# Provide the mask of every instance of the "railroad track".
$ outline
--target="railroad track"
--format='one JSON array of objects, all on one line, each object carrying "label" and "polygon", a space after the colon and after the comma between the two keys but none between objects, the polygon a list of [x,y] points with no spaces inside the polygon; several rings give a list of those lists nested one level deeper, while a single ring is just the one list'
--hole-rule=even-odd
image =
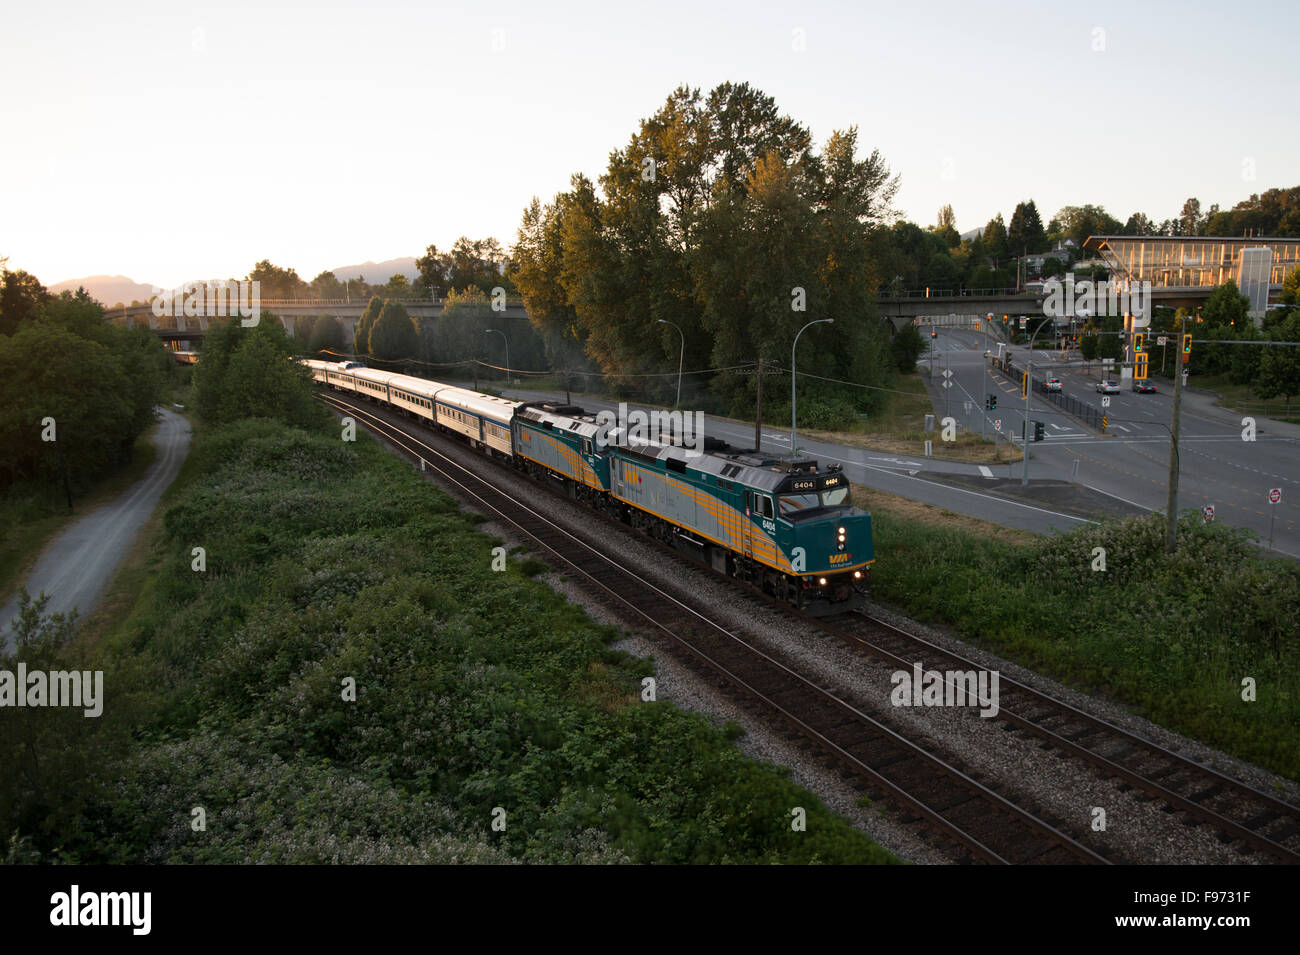
[{"label": "railroad track", "polygon": [[[1000,674],[998,719],[1096,767],[1171,807],[1219,830],[1225,838],[1287,864],[1300,864],[1300,808],[1259,790],[1057,698]],[[929,670],[982,670],[983,665],[863,612],[834,621],[812,620],[812,625],[907,671],[919,661]]]},{"label": "railroad track", "polygon": [[412,433],[408,424],[398,424],[351,400],[321,393],[322,401],[346,413],[410,455],[503,523],[512,526],[552,557],[557,566],[570,569],[581,586],[661,635],[688,660],[718,677],[751,706],[772,713],[855,779],[855,787],[873,793],[923,821],[924,826],[954,847],[960,860],[998,864],[1103,863],[1107,860],[816,683],[616,561]]}]

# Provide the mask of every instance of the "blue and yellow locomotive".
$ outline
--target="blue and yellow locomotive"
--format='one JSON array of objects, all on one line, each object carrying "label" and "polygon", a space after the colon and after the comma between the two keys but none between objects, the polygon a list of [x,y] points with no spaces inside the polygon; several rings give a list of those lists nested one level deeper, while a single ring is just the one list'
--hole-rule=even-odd
[{"label": "blue and yellow locomotive", "polygon": [[851,506],[849,482],[839,466],[820,468],[815,460],[783,460],[751,450],[735,450],[723,442],[681,430],[651,437],[579,407],[545,402],[516,402],[422,379],[371,370],[358,365],[307,361],[317,382],[391,405],[466,439],[486,453],[511,460],[516,467],[560,486],[570,497],[604,511],[731,576],[744,580],[814,616],[860,608],[874,556],[871,516]]}]

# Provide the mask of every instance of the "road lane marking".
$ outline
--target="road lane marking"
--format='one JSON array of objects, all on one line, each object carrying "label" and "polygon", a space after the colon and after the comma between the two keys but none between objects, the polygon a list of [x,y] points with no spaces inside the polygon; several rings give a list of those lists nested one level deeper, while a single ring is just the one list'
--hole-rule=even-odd
[{"label": "road lane marking", "polygon": [[980,465],[979,469],[983,477],[988,478],[993,478],[994,476],[991,470],[986,466]]}]

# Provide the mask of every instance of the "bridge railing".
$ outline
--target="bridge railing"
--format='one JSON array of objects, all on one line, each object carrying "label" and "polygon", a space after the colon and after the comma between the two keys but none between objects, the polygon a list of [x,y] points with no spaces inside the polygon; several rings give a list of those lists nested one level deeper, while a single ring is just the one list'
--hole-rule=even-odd
[{"label": "bridge railing", "polygon": [[941,289],[931,288],[923,289],[885,289],[880,292],[880,298],[938,298],[971,297],[1037,296],[1035,292],[1015,288],[995,288],[991,289],[977,288]]},{"label": "bridge railing", "polygon": [[[1033,375],[1031,379],[1031,386],[1039,396],[1049,401],[1067,413],[1083,421],[1086,425],[1099,432],[1104,432],[1103,419],[1106,415],[1101,409],[1065,393],[1056,391],[1049,391],[1046,387],[1046,379]],[[1013,360],[1003,359],[1001,363],[1009,377],[1018,382],[1026,370]]]}]

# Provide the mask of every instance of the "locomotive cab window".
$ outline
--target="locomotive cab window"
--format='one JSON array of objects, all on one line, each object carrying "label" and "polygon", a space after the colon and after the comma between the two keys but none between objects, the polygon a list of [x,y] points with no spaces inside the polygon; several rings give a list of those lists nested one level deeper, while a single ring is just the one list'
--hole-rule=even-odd
[{"label": "locomotive cab window", "polygon": [[845,506],[849,504],[849,489],[847,485],[818,491],[811,491],[794,494],[784,494],[779,497],[780,512],[783,517],[790,518],[822,508]]}]

